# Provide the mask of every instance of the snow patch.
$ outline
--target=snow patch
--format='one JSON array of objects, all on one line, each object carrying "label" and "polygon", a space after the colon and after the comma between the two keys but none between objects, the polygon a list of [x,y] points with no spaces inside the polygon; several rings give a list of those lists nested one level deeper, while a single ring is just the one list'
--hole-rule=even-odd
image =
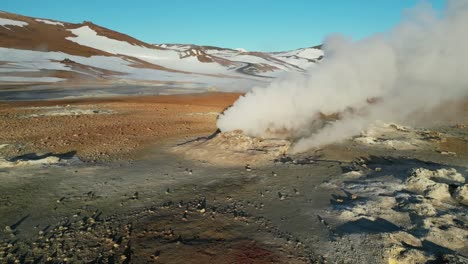
[{"label": "snow patch", "polygon": [[[133,45],[127,42],[108,38],[108,37],[98,35],[97,32],[92,29],[88,26],[84,26],[79,28],[69,30],[77,37],[67,37],[68,40],[75,42],[81,45],[90,47],[108,52],[114,54],[118,54],[130,56],[171,69],[175,69],[194,73],[225,74],[238,75],[235,73],[229,72],[225,67],[216,63],[202,63],[195,57],[189,57],[181,59],[178,51],[172,50],[166,50],[154,49],[141,46]],[[192,49],[195,54],[199,54],[196,50]]]},{"label": "snow patch", "polygon": [[60,22],[47,20],[45,19],[35,19],[36,21],[51,25],[57,25],[64,26],[64,24]]},{"label": "snow patch", "polygon": [[27,24],[29,23],[22,21],[18,21],[4,18],[0,18],[0,26],[2,26],[6,28],[6,26],[17,26],[21,27],[29,25]]},{"label": "snow patch", "polygon": [[313,60],[314,59],[318,59],[319,57],[324,55],[324,53],[322,50],[313,48],[306,48],[304,49],[300,49],[284,52],[275,53],[273,54],[277,57],[281,57],[296,56],[304,58]]},{"label": "snow patch", "polygon": [[10,76],[0,76],[0,81],[9,82],[43,82],[47,83],[52,82],[57,82],[64,81],[67,79],[52,77],[30,77]]},{"label": "snow patch", "polygon": [[[76,71],[61,63],[60,63],[65,57],[77,63],[93,67],[122,73],[122,75],[114,76],[116,81],[123,79],[127,81],[135,80],[142,81],[148,80],[185,82],[179,85],[185,88],[215,87],[225,91],[234,91],[245,90],[255,85],[260,86],[264,84],[264,80],[237,78],[230,78],[227,76],[209,76],[197,74],[189,74],[177,72],[173,72],[144,68],[137,68],[130,66],[139,63],[129,59],[125,59],[115,56],[98,56],[84,57],[72,55],[61,52],[48,52],[3,48],[0,47],[0,59],[9,63],[0,66],[1,69],[7,69],[4,71],[15,71],[15,69],[20,69],[26,71],[37,71],[41,69],[54,70]],[[226,72],[228,70],[217,64],[213,63],[200,63],[196,57],[185,58],[181,64],[176,51],[168,51],[176,54],[178,60],[169,60],[161,66],[172,67],[181,69],[194,69],[211,73],[222,71]],[[63,79],[50,79],[32,78],[8,76],[3,76],[0,80],[14,82],[43,82],[60,81]]]}]

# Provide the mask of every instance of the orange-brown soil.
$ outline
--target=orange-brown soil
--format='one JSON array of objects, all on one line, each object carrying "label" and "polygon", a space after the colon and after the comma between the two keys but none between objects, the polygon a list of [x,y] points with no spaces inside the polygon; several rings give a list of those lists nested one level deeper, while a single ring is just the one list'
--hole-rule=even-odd
[{"label": "orange-brown soil", "polygon": [[[122,97],[87,99],[77,99],[23,102],[16,102],[0,103],[0,143],[21,145],[21,148],[12,148],[14,152],[8,155],[13,156],[34,152],[46,152],[61,153],[76,151],[77,156],[86,161],[131,158],[138,150],[164,139],[212,133],[216,130],[215,122],[217,114],[233,103],[240,94],[218,93],[207,94],[133,97]],[[88,110],[96,110],[96,114],[53,116],[45,114],[50,107],[59,106],[57,109],[65,111],[69,108]],[[35,114],[42,114],[42,116],[31,116]],[[99,114],[106,111],[111,113]]]}]

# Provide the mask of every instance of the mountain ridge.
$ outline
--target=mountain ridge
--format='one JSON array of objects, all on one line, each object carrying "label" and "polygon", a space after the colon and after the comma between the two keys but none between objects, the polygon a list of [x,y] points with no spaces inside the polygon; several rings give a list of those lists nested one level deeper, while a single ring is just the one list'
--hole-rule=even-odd
[{"label": "mountain ridge", "polygon": [[197,86],[227,87],[261,85],[290,71],[303,72],[309,67],[313,67],[323,56],[321,45],[282,52],[269,52],[247,51],[206,45],[186,44],[150,44],[123,33],[86,21],[82,23],[71,23],[41,18],[36,18],[0,11],[0,82],[27,82],[50,83],[103,82],[140,81],[161,83],[172,82],[188,83]]}]

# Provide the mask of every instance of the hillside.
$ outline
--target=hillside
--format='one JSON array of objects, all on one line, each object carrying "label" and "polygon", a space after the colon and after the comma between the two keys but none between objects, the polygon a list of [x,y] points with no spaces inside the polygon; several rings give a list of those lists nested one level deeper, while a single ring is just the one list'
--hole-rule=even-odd
[{"label": "hillside", "polygon": [[117,83],[128,82],[160,84],[175,83],[183,86],[196,87],[201,86],[233,90],[269,82],[274,78],[290,71],[302,72],[322,58],[323,52],[317,47],[306,48],[284,52],[253,52],[208,46],[173,44],[149,44],[124,34],[99,26],[87,21],[79,24],[23,16],[10,13],[0,12],[0,83],[64,83],[71,84],[94,83]]}]

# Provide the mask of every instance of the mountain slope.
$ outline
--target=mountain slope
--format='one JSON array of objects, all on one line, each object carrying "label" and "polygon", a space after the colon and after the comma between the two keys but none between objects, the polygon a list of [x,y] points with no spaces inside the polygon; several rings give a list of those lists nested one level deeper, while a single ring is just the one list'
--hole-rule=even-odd
[{"label": "mountain slope", "polygon": [[213,87],[233,89],[268,83],[272,77],[276,77],[288,71],[302,72],[317,62],[324,53],[318,48],[308,48],[285,52],[268,53],[264,52],[251,52],[207,46],[172,44],[148,44],[132,37],[88,22],[77,24],[23,16],[0,11],[0,82],[59,82],[68,83],[87,82],[91,83],[102,82],[106,83],[127,82],[179,83],[189,87]]}]

